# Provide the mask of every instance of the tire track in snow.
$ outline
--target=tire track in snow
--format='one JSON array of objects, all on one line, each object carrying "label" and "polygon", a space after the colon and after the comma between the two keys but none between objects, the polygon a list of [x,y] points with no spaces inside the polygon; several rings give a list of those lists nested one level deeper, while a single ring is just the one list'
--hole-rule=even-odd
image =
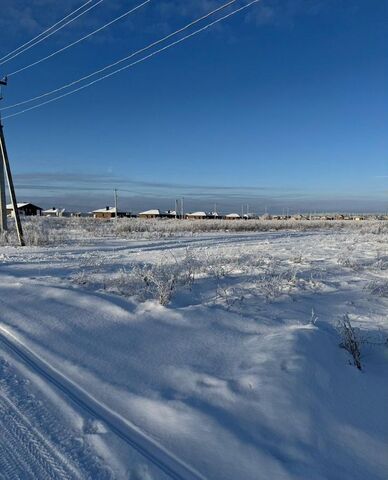
[{"label": "tire track in snow", "polygon": [[72,429],[58,421],[58,417],[50,412],[45,405],[28,387],[30,382],[16,371],[7,360],[0,356],[0,480],[38,480],[76,480],[102,478],[106,478],[104,466],[86,442],[78,442],[80,431]]},{"label": "tire track in snow", "polygon": [[250,244],[253,242],[263,241],[286,238],[286,237],[313,236],[319,234],[323,234],[326,232],[310,231],[289,231],[283,230],[281,231],[267,231],[243,234],[239,233],[233,233],[225,235],[206,235],[195,237],[188,237],[184,236],[165,240],[154,240],[139,242],[133,245],[101,247],[97,247],[96,251],[102,253],[108,253],[113,252],[129,254],[141,252],[160,251],[179,249],[188,247],[199,248],[210,247],[222,245],[240,244],[241,245]]},{"label": "tire track in snow", "polygon": [[0,424],[2,427],[2,434],[8,439],[6,443],[10,445],[16,465],[24,466],[20,469],[24,474],[30,470],[32,470],[31,478],[67,480],[72,479],[81,479],[81,476],[65,463],[67,463],[45,439],[40,432],[36,429],[16,406],[4,395],[0,393]]},{"label": "tire track in snow", "polygon": [[105,423],[112,431],[154,465],[174,480],[205,480],[205,477],[149,437],[133,424],[105,405],[99,402],[87,392],[69,379],[36,354],[7,329],[0,325],[0,341],[20,358],[33,370],[61,391],[77,405],[89,414]]},{"label": "tire track in snow", "polygon": [[1,424],[0,460],[0,473],[4,476],[0,477],[9,480],[20,480],[21,474],[26,478],[33,478],[33,473],[30,467],[26,462],[26,459],[20,453],[20,448],[15,448],[14,437],[10,437],[6,429],[5,430]]}]

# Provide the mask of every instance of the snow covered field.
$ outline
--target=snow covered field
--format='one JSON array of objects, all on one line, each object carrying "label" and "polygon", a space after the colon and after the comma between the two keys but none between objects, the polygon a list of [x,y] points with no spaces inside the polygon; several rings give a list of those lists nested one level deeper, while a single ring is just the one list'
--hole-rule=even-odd
[{"label": "snow covered field", "polygon": [[[95,236],[92,231],[85,239],[74,236],[58,245],[0,248],[0,478],[11,479],[184,479],[257,480],[280,479],[330,480],[384,479],[388,470],[387,444],[388,440],[388,348],[388,226],[380,221],[356,226],[256,232],[212,232],[144,240],[106,235]],[[338,345],[344,341],[337,326],[348,318],[361,348],[361,370],[355,367],[351,354]]]}]

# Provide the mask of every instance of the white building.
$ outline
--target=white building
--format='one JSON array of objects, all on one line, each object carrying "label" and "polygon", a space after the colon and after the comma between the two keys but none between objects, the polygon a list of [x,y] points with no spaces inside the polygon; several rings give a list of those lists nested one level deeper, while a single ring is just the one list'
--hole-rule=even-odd
[{"label": "white building", "polygon": [[232,220],[236,220],[241,218],[242,217],[238,214],[236,213],[232,213],[227,215],[226,214],[225,219]]},{"label": "white building", "polygon": [[186,218],[189,219],[203,219],[207,218],[207,214],[206,213],[202,211],[197,211],[199,212],[195,212],[186,214]]},{"label": "white building", "polygon": [[54,217],[60,217],[65,216],[66,213],[64,207],[63,209],[59,209],[54,207],[53,208],[41,211],[43,216]]},{"label": "white building", "polygon": [[153,209],[142,212],[141,211],[138,215],[139,218],[150,219],[154,218],[158,218],[162,215],[161,214],[159,209]]}]

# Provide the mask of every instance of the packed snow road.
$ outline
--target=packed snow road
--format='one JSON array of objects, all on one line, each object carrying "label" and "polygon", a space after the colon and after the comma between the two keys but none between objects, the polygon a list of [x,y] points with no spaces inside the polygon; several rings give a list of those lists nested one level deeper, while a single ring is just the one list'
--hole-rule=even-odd
[{"label": "packed snow road", "polygon": [[[109,478],[105,469],[85,447],[73,437],[74,432],[58,422],[58,417],[48,410],[45,405],[29,388],[30,381],[24,377],[14,368],[12,355],[9,362],[2,356],[0,362],[0,478],[14,480],[32,480],[36,479],[49,480],[81,480],[94,475],[97,478]],[[9,352],[8,346],[3,344],[1,349],[5,354]]]},{"label": "packed snow road", "polygon": [[[385,410],[388,400],[386,340],[387,336],[388,278],[387,237],[386,233],[314,232],[211,235],[152,241],[97,240],[52,247],[2,248],[0,264],[0,325],[6,342],[0,344],[12,373],[5,377],[27,379],[30,383],[15,382],[1,395],[15,405],[32,425],[35,445],[43,445],[41,458],[56,459],[47,463],[81,478],[155,479],[190,478],[262,480],[270,478],[284,480],[347,480],[384,479],[388,466],[385,453],[388,427]],[[354,367],[350,353],[338,347],[341,340],[336,324],[347,317],[361,338],[362,372]],[[32,390],[36,403],[48,413],[34,417],[36,410],[19,408],[21,398],[27,397]],[[10,452],[14,436],[1,441],[3,452]],[[53,425],[62,425],[63,437],[52,431]]]},{"label": "packed snow road", "polygon": [[[37,373],[48,382],[52,384],[74,403],[94,418],[103,422],[119,437],[136,450],[146,459],[165,473],[169,478],[177,480],[199,480],[205,478],[148,437],[135,426],[95,399],[35,354],[6,329],[0,326],[0,343],[22,359],[29,368]],[[45,453],[43,448],[35,447],[43,437],[38,432],[30,429],[26,420],[24,427],[18,420],[15,414],[9,423],[12,431],[17,431],[17,440],[25,444],[29,453],[34,455],[28,462],[43,464],[49,476],[41,474],[38,478],[59,478],[73,478],[73,476],[66,472],[60,465],[59,461]],[[8,418],[8,410],[2,408],[2,400],[5,404],[7,400],[0,395],[0,411]],[[9,412],[12,408],[12,402],[8,401]],[[16,414],[18,409],[14,409]],[[43,451],[42,455],[38,454]]]},{"label": "packed snow road", "polygon": [[79,472],[66,461],[63,459],[61,454],[51,445],[47,441],[41,433],[37,429],[32,426],[30,421],[14,403],[14,399],[10,399],[3,390],[0,395],[0,416],[1,432],[0,447],[0,470],[3,478],[14,479],[24,478],[55,479],[63,480],[70,479],[78,479],[82,478]]}]

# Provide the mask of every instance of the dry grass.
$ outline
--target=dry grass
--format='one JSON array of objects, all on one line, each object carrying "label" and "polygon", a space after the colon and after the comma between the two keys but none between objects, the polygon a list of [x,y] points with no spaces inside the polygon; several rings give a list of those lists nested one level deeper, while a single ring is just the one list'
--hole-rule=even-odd
[{"label": "dry grass", "polygon": [[[30,217],[23,219],[23,226],[27,245],[50,245],[64,243],[70,241],[79,241],[98,238],[150,239],[192,235],[204,233],[231,233],[279,231],[286,230],[294,231],[327,230],[335,232],[348,230],[362,235],[369,234],[388,234],[388,221],[347,221],[271,220],[183,220],[168,219],[164,220],[120,219],[116,222],[115,220],[99,220],[91,218],[54,218]],[[12,219],[9,220],[9,232],[0,234],[0,245],[17,245],[17,238]]]}]

